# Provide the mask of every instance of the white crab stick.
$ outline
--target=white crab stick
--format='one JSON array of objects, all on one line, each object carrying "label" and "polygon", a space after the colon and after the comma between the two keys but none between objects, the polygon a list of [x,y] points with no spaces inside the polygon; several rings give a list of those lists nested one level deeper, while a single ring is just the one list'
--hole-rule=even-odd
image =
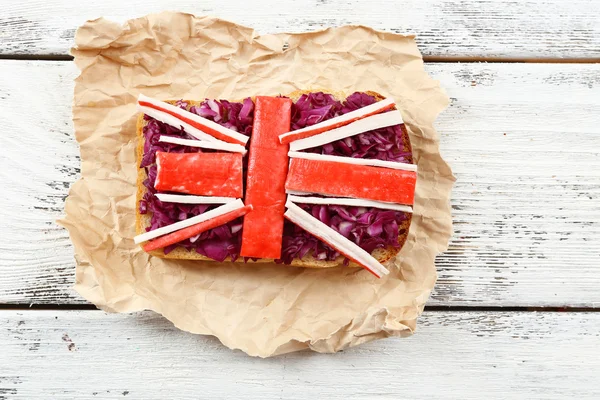
[{"label": "white crab stick", "polygon": [[150,107],[142,106],[138,104],[137,108],[139,112],[147,115],[159,121],[169,125],[177,128],[181,128],[187,133],[199,140],[225,144],[226,142],[219,140],[192,126],[165,112],[159,111],[155,109]]},{"label": "white crab stick", "polygon": [[[188,111],[165,102],[148,97],[140,94],[138,98],[138,104],[142,109],[142,111],[152,117],[151,113],[147,113],[147,109],[151,109],[170,116],[179,122],[172,123],[164,121],[163,122],[176,127],[183,126],[185,131],[191,135],[201,140],[209,140],[204,137],[205,134],[215,140],[223,141],[230,143],[245,145],[249,138],[242,134],[231,129],[226,128],[215,122]],[[198,131],[203,133],[202,137],[196,137]],[[189,127],[195,128],[188,132]]]},{"label": "white crab stick", "polygon": [[390,273],[387,269],[366,251],[336,231],[312,216],[288,199],[286,203],[287,210],[284,215],[290,221],[333,247],[346,257],[360,265],[379,278]]},{"label": "white crab stick", "polygon": [[229,197],[207,196],[186,195],[166,194],[157,193],[156,195],[158,199],[162,202],[178,203],[187,204],[224,204],[232,202],[236,200],[236,198]]},{"label": "white crab stick", "polygon": [[240,199],[227,203],[214,209],[201,214],[163,227],[138,235],[134,237],[134,242],[137,244],[171,233],[208,220],[227,213],[244,207],[244,202]]},{"label": "white crab stick", "polygon": [[340,116],[335,117],[317,124],[293,131],[280,135],[279,138],[281,143],[286,144],[301,139],[316,135],[320,133],[344,126],[359,120],[382,112],[390,109],[394,107],[394,101],[390,98],[385,99],[370,105],[353,111]]},{"label": "white crab stick", "polygon": [[357,135],[361,133],[381,128],[402,124],[403,122],[401,114],[397,109],[379,114],[373,115],[341,127],[320,133],[316,135],[302,139],[294,141],[290,143],[290,150],[295,151],[320,146],[338,140]]},{"label": "white crab stick", "polygon": [[292,195],[288,195],[288,200],[294,203],[325,205],[342,205],[362,207],[372,207],[412,213],[413,209],[409,206],[402,205],[391,203],[370,200],[349,198],[329,197],[323,198],[319,197]]},{"label": "white crab stick", "polygon": [[195,147],[218,150],[242,153],[244,156],[247,152],[244,146],[236,144],[227,143],[222,141],[214,142],[202,140],[195,140],[166,136],[160,136],[159,141],[162,142],[176,144],[186,146]]},{"label": "white crab stick", "polygon": [[349,164],[373,166],[394,169],[413,171],[417,172],[417,165],[397,162],[374,159],[363,159],[359,158],[325,155],[314,153],[299,152],[295,151],[290,151],[287,155],[291,158],[297,158],[321,161],[329,161]]}]

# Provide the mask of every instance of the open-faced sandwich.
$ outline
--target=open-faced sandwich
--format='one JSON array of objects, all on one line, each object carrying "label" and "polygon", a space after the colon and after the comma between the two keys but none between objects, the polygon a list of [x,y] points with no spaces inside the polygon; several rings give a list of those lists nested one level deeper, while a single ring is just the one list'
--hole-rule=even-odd
[{"label": "open-faced sandwich", "polygon": [[356,92],[346,97],[339,94],[303,91],[277,97],[258,96],[238,102],[219,100],[194,101],[186,100],[164,102],[141,95],[138,100],[139,116],[137,129],[139,170],[136,242],[152,255],[167,258],[247,262],[274,262],[304,267],[323,268],[341,265],[362,267],[379,277],[389,272],[382,264],[397,254],[406,240],[410,223],[417,173],[413,161],[410,141],[400,113],[393,100],[372,92]]}]

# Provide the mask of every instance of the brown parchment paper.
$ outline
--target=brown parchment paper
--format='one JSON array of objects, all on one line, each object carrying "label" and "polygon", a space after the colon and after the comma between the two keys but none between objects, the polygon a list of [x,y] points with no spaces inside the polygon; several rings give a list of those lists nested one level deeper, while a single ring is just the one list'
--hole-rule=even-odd
[{"label": "brown parchment paper", "polygon": [[[104,19],[91,20],[77,30],[73,54],[82,74],[76,79],[73,109],[74,131],[81,150],[81,178],[71,188],[61,223],[69,230],[77,261],[75,289],[85,298],[107,312],[132,312],[149,308],[163,315],[181,329],[194,333],[216,335],[225,346],[263,357],[309,348],[319,352],[333,352],[379,338],[411,334],[436,281],[434,257],[446,249],[451,232],[449,197],[454,178],[449,167],[440,157],[437,136],[432,123],[449,101],[439,85],[424,72],[422,58],[412,37],[376,31],[362,26],[347,26],[300,34],[256,35],[252,29],[214,18],[167,12],[127,21],[123,26]],[[148,256],[134,243],[136,178],[135,135],[136,99],[139,93],[162,99],[242,98],[255,95],[277,95],[310,88],[326,88],[348,92],[371,90],[396,98],[409,131],[419,171],[413,220],[406,245],[392,263],[390,276],[380,280],[359,269],[338,268],[317,270],[270,264],[247,264],[168,260]]]}]

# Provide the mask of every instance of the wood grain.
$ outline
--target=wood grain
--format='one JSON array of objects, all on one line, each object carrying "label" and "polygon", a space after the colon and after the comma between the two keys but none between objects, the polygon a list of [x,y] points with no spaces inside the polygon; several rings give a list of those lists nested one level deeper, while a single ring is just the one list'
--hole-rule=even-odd
[{"label": "wood grain", "polygon": [[597,399],[600,395],[597,372],[600,368],[598,349],[600,342],[600,313],[428,312],[422,316],[417,334],[408,338],[392,338],[371,343],[333,355],[303,352],[262,360],[225,348],[215,338],[193,335],[178,330],[157,314],[109,315],[99,311],[1,311],[0,316],[0,397],[35,399],[100,399],[131,398],[135,399],[194,398],[223,399],[242,397],[252,399],[396,399],[400,398],[421,399],[441,398],[464,399]]},{"label": "wood grain", "polygon": [[497,0],[441,0],[379,0],[375,6],[372,2],[360,0],[311,0],[307,1],[279,0],[247,0],[242,3],[213,0],[198,1],[184,0],[175,3],[164,0],[143,0],[88,2],[73,2],[69,0],[32,0],[25,2],[5,2],[0,19],[0,55],[66,55],[71,47],[75,29],[86,20],[104,16],[120,22],[150,13],[174,9],[199,15],[212,15],[231,20],[252,27],[260,33],[299,32],[346,24],[364,24],[377,29],[406,34],[416,34],[420,49],[426,56],[459,58],[472,57],[526,59],[591,58],[600,59],[600,25],[598,21],[600,2],[592,0],[530,0],[526,2]]},{"label": "wood grain", "polygon": [[[426,69],[443,84],[452,99],[452,105],[438,119],[442,152],[453,168],[458,179],[453,195],[455,234],[448,252],[438,257],[439,282],[429,304],[464,306],[562,306],[595,307],[600,305],[600,82],[600,71],[595,65],[509,64],[441,64],[427,64]],[[54,222],[61,214],[69,186],[79,175],[79,158],[70,120],[73,80],[77,73],[71,62],[1,61],[0,66],[0,125],[3,129],[3,150],[0,161],[0,219],[4,224],[0,246],[0,303],[74,304],[83,302],[70,288],[74,278],[74,265],[69,237]]]}]

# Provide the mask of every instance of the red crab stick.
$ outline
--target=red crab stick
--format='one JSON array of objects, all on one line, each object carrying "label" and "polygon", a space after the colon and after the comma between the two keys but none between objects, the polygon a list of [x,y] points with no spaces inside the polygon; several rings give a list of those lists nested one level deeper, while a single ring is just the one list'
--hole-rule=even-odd
[{"label": "red crab stick", "polygon": [[334,248],[349,259],[366,269],[378,278],[388,274],[389,272],[384,266],[366,251],[333,229],[311,215],[289,200],[286,205],[287,209],[285,217],[293,223],[320,239]]},{"label": "red crab stick", "polygon": [[157,174],[155,185],[156,190],[206,196],[215,196],[241,198],[243,194],[243,182],[242,161],[243,155],[239,153],[178,153],[156,152]]},{"label": "red crab stick", "polygon": [[193,237],[214,228],[227,223],[246,214],[252,210],[252,205],[247,205],[242,208],[220,215],[203,222],[191,226],[150,241],[143,247],[146,252],[148,252],[174,244]]},{"label": "red crab stick", "polygon": [[[153,116],[151,112],[147,113],[152,117],[160,120],[171,125],[175,125],[171,117],[175,117],[180,122],[184,124],[177,123],[176,127],[183,126],[185,131],[201,140],[206,140],[206,138],[202,133],[208,134],[215,139],[229,143],[239,144],[245,146],[248,140],[248,137],[231,129],[226,128],[212,121],[193,113],[172,105],[140,94],[138,98],[138,103],[144,113],[148,108],[160,112]],[[197,134],[196,129],[202,132]],[[190,125],[193,129],[187,129]],[[164,114],[168,115],[164,119]]]},{"label": "red crab stick", "polygon": [[291,100],[286,98],[265,97],[257,96],[255,103],[254,121],[248,157],[248,169],[245,201],[253,205],[254,210],[246,215],[243,225],[241,255],[247,257],[278,259],[281,255],[285,205],[286,198],[285,183],[289,160],[287,153],[289,146],[279,143],[278,135],[289,131],[291,116]]},{"label": "red crab stick", "polygon": [[144,242],[166,235],[211,219],[220,215],[243,208],[244,204],[241,199],[237,199],[214,209],[192,217],[143,233],[134,237],[134,243],[138,244]]},{"label": "red crab stick", "polygon": [[313,136],[337,128],[344,126],[359,120],[394,108],[395,104],[393,99],[388,98],[370,105],[334,118],[321,122],[305,128],[285,133],[279,137],[281,143],[288,144],[293,141]]},{"label": "red crab stick", "polygon": [[323,195],[349,197],[410,205],[414,204],[414,193],[416,181],[416,172],[389,168],[384,168],[346,163],[293,158],[290,164],[285,190],[309,193],[318,193]]}]

